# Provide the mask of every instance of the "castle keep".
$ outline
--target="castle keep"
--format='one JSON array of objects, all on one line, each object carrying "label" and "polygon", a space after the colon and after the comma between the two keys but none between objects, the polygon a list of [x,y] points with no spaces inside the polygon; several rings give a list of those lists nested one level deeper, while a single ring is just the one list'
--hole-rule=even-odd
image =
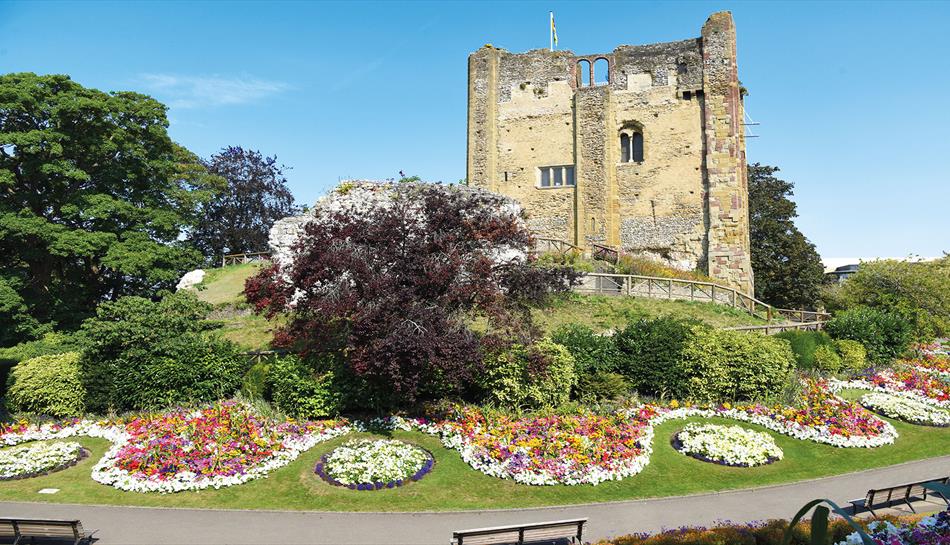
[{"label": "castle keep", "polygon": [[560,239],[589,249],[591,242],[618,247],[625,252],[652,257],[684,269],[705,268],[711,277],[751,294],[752,288],[743,110],[737,73],[735,28],[730,12],[714,13],[703,26],[700,38],[668,43],[619,47],[610,53],[578,56],[569,51],[536,50],[518,55],[487,45],[469,56],[467,183],[519,199],[530,214],[530,226],[539,236]]}]

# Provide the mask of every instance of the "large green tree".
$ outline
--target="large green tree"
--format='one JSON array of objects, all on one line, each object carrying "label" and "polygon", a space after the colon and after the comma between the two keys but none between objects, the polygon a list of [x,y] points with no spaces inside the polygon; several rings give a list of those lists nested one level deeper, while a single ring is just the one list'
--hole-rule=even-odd
[{"label": "large green tree", "polygon": [[797,216],[796,205],[790,198],[793,194],[793,183],[775,177],[780,168],[754,163],[748,169],[751,252],[751,260],[754,273],[756,297],[776,306],[790,308],[813,307],[818,300],[823,277],[823,266],[814,245],[795,227],[794,220]]},{"label": "large green tree", "polygon": [[184,229],[194,223],[199,205],[224,186],[221,178],[208,174],[197,157],[169,139],[165,106],[148,96],[130,92],[107,93],[84,87],[64,75],[0,74],[0,304],[0,342],[6,344],[36,335],[51,324],[71,327],[90,314],[98,302],[128,294],[151,295],[155,290],[174,286],[181,273],[201,261],[200,253],[180,242]]}]

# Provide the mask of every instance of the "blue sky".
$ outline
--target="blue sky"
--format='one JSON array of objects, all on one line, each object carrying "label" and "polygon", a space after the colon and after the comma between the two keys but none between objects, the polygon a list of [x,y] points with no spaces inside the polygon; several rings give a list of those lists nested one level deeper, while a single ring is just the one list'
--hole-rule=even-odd
[{"label": "blue sky", "polygon": [[710,12],[731,9],[738,27],[740,77],[750,91],[746,111],[759,125],[747,148],[750,161],[781,166],[783,176],[795,183],[801,228],[825,257],[935,255],[950,248],[950,106],[946,95],[950,85],[950,2],[915,3],[905,2],[689,2],[364,3],[0,2],[0,72],[66,73],[84,85],[105,90],[134,90],[150,94],[169,105],[170,132],[177,141],[204,157],[229,144],[258,149],[288,165],[290,185],[299,202],[311,203],[342,177],[389,178],[401,170],[432,180],[457,181],[465,176],[465,147],[467,55],[487,42],[516,52],[548,46],[547,11],[555,11],[561,47],[579,54],[610,51],[617,45],[695,38]]}]

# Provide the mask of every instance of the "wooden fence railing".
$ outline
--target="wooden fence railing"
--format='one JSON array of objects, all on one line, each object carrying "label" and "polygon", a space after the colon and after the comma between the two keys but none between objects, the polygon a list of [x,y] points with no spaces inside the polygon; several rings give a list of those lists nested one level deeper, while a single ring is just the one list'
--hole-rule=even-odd
[{"label": "wooden fence railing", "polygon": [[240,355],[246,357],[254,364],[258,364],[264,361],[277,358],[289,352],[286,350],[256,350],[254,351],[249,351],[241,353]]},{"label": "wooden fence railing", "polygon": [[221,266],[224,267],[229,265],[242,264],[253,262],[257,262],[266,260],[270,258],[270,252],[251,252],[249,253],[245,253],[227,254],[222,257]]},{"label": "wooden fence railing", "polygon": [[773,324],[754,326],[728,327],[723,329],[737,331],[744,331],[769,335],[793,330],[800,331],[819,331],[823,329],[826,321],[811,321],[809,322],[788,322],[777,324]]},{"label": "wooden fence railing", "polygon": [[579,247],[563,240],[543,237],[534,237],[534,246],[531,252],[538,254],[551,252],[561,254],[565,254],[571,252],[583,253],[583,250]]},{"label": "wooden fence railing", "polygon": [[770,322],[778,319],[800,323],[825,321],[831,316],[825,312],[776,308],[734,288],[709,282],[670,278],[602,273],[588,273],[581,279],[581,283],[574,288],[574,292],[591,294],[636,296],[662,299],[707,302],[730,306]]}]

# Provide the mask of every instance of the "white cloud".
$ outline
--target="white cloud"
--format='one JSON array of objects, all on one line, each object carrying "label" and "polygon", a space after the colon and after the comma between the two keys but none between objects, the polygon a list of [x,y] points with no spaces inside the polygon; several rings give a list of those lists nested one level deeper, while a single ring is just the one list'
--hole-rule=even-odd
[{"label": "white cloud", "polygon": [[290,88],[284,82],[268,81],[249,77],[187,76],[172,74],[150,74],[142,74],[143,86],[172,107],[183,108],[244,104],[256,101],[282,92]]}]

